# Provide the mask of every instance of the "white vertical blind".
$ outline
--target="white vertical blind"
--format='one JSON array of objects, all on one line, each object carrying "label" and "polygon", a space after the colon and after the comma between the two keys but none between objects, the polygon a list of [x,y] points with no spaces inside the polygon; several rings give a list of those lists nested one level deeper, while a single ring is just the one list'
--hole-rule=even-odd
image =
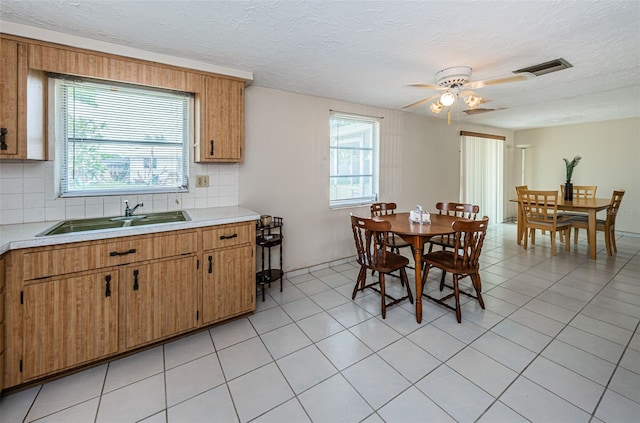
[{"label": "white vertical blind", "polygon": [[461,135],[461,184],[460,191],[461,195],[460,202],[478,205],[480,210],[479,216],[488,216],[490,224],[502,223],[503,219],[503,165],[504,141],[492,138],[486,138],[479,136]]},{"label": "white vertical blind", "polygon": [[56,81],[56,141],[60,143],[61,175],[60,185],[63,196],[116,194],[123,193],[152,193],[185,191],[188,187],[188,157],[190,106],[191,95],[146,87],[134,86],[104,81],[87,80],[57,76]]}]

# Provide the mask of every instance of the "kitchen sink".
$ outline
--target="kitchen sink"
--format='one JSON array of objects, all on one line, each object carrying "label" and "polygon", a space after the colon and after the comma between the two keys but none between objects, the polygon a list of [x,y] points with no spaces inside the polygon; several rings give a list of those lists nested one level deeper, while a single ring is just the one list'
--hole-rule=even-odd
[{"label": "kitchen sink", "polygon": [[191,220],[187,213],[183,211],[173,211],[169,212],[151,213],[142,215],[106,217],[87,219],[68,220],[59,223],[36,236],[45,236],[65,234],[80,232],[122,228],[168,223],[188,221]]}]

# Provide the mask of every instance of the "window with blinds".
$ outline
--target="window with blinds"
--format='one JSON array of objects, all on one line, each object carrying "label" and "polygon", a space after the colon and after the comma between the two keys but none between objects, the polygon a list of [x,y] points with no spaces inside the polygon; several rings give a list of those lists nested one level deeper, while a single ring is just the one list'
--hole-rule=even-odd
[{"label": "window with blinds", "polygon": [[61,196],[78,196],[183,192],[188,190],[188,151],[193,103],[193,94],[103,81],[84,79],[55,75],[53,79],[55,83],[55,120],[58,170]]},{"label": "window with blinds", "polygon": [[371,203],[377,201],[378,179],[379,118],[357,116],[333,112],[330,116],[330,207],[334,208]]}]

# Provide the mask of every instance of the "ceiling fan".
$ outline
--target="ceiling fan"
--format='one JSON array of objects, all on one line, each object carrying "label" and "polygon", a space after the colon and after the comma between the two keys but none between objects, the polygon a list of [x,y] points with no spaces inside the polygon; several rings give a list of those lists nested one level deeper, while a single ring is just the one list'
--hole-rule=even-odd
[{"label": "ceiling fan", "polygon": [[467,66],[457,66],[444,69],[440,71],[435,75],[436,85],[422,83],[410,84],[410,86],[440,91],[446,91],[441,94],[436,94],[407,105],[403,106],[402,109],[410,108],[435,100],[429,107],[433,113],[440,113],[445,107],[449,107],[449,123],[450,121],[450,108],[458,99],[462,99],[470,109],[474,109],[484,101],[481,97],[476,94],[473,90],[482,88],[488,86],[521,81],[526,80],[535,75],[534,74],[526,72],[489,79],[474,81],[470,81],[472,68]]}]

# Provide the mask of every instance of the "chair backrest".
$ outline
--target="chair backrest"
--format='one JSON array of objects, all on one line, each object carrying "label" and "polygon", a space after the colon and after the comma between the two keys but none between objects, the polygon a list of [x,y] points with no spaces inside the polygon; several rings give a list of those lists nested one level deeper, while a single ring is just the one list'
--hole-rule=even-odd
[{"label": "chair backrest", "polygon": [[387,251],[387,234],[391,228],[390,222],[386,221],[376,221],[371,219],[358,217],[351,214],[351,222],[357,254],[357,262],[362,265],[367,266],[374,266],[378,261],[385,262]]},{"label": "chair backrest", "polygon": [[515,188],[517,196],[522,191],[524,191],[528,190],[528,186],[526,185],[522,185],[520,186],[516,186]]},{"label": "chair backrest", "polygon": [[436,208],[441,215],[447,215],[461,217],[469,219],[476,219],[477,214],[479,211],[479,206],[475,205],[462,203],[445,202],[439,202],[436,204]]},{"label": "chair backrest", "polygon": [[[573,185],[573,199],[583,199],[596,198],[596,194],[597,186]],[[564,185],[560,183],[560,195],[564,197]]]},{"label": "chair backrest", "polygon": [[557,220],[557,213],[558,191],[544,191],[526,190],[519,193],[520,202],[522,206],[524,217],[528,224],[534,223],[543,223],[547,224],[552,223],[555,228]]},{"label": "chair backrest", "polygon": [[379,202],[381,203],[373,203],[370,208],[371,212],[371,217],[384,216],[384,215],[395,214],[395,210],[397,207],[396,203],[391,202],[385,203]]},{"label": "chair backrest", "polygon": [[615,220],[619,209],[621,204],[622,199],[625,193],[625,190],[614,190],[612,196],[610,204],[607,210],[607,217],[606,219],[608,224],[611,225],[615,224]]},{"label": "chair backrest", "polygon": [[477,269],[479,265],[479,259],[486,233],[489,218],[486,216],[479,220],[463,221],[454,221],[451,228],[455,231],[454,236],[454,250],[458,254],[454,254],[453,263],[454,267],[458,267],[473,269]]}]

